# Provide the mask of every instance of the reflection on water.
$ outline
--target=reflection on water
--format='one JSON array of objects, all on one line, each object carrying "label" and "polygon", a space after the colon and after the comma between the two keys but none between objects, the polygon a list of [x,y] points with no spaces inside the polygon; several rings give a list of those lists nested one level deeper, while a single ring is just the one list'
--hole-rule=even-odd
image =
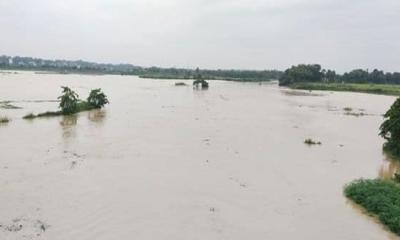
[{"label": "reflection on water", "polygon": [[99,123],[103,123],[106,116],[106,111],[104,110],[98,109],[94,109],[96,110],[89,111],[87,117],[88,115],[88,119],[92,122]]},{"label": "reflection on water", "polygon": [[386,154],[384,154],[384,160],[380,168],[378,173],[379,177],[385,179],[392,179],[395,173],[400,171],[400,161],[396,160],[392,158]]},{"label": "reflection on water", "polygon": [[62,132],[63,138],[68,138],[73,137],[76,135],[75,126],[77,125],[78,119],[78,115],[76,114],[72,114],[74,115],[63,116],[60,122],[60,125],[62,129]]}]

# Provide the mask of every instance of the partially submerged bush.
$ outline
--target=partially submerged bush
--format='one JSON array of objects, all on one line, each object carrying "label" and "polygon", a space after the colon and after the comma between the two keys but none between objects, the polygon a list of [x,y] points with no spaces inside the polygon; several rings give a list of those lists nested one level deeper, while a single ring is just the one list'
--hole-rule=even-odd
[{"label": "partially submerged bush", "polygon": [[91,90],[91,91],[88,98],[87,99],[87,103],[93,107],[96,108],[102,108],[104,105],[109,103],[109,102],[106,95],[102,92],[100,88],[98,89]]},{"label": "partially submerged bush", "polygon": [[177,82],[176,81],[175,86],[186,86],[187,84],[183,82]]},{"label": "partially submerged bush", "polygon": [[8,117],[0,117],[0,123],[8,123],[10,120]]},{"label": "partially submerged bush", "polygon": [[104,105],[109,103],[109,102],[105,94],[99,89],[95,89],[90,92],[89,96],[86,101],[80,100],[78,94],[76,93],[68,87],[63,86],[62,89],[63,89],[62,93],[64,94],[57,98],[61,100],[59,106],[61,109],[61,111],[49,111],[35,115],[35,114],[31,113],[24,116],[23,119],[31,119],[39,117],[48,117],[73,114],[78,112],[91,110],[97,108],[102,108]]},{"label": "partially submerged bush", "polygon": [[344,192],[345,196],[366,209],[370,213],[376,215],[383,224],[387,226],[390,230],[400,236],[400,188],[399,184],[389,180],[373,179],[375,180],[365,180],[361,179],[352,182],[345,187]]},{"label": "partially submerged bush", "polygon": [[309,138],[307,139],[305,139],[304,143],[308,145],[320,145],[323,144],[319,141],[315,141]]},{"label": "partially submerged bush", "polygon": [[351,112],[352,110],[352,108],[350,107],[346,107],[342,109],[347,112]]},{"label": "partially submerged bush", "polygon": [[64,90],[62,91],[63,95],[62,95],[57,98],[61,100],[59,106],[60,107],[63,114],[71,114],[76,112],[79,99],[77,98],[79,97],[77,93],[76,93],[68,87],[63,86],[62,89]]}]

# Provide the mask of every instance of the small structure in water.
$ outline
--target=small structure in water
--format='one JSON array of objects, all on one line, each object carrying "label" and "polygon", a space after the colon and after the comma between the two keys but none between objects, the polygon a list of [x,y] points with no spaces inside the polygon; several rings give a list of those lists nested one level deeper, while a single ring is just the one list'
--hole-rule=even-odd
[{"label": "small structure in water", "polygon": [[193,81],[193,85],[195,89],[200,89],[198,88],[204,89],[208,89],[209,85],[207,81],[204,80],[200,73],[200,71],[198,67],[196,70],[196,73],[194,77],[195,80]]}]

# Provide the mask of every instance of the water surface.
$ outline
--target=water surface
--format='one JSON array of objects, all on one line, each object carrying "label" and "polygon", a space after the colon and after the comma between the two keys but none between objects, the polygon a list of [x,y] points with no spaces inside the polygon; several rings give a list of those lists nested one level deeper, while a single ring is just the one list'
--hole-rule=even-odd
[{"label": "water surface", "polygon": [[[204,239],[333,239],[397,239],[380,225],[346,200],[342,193],[343,185],[357,178],[389,177],[399,167],[386,159],[381,148],[383,141],[377,134],[383,114],[394,101],[395,97],[355,93],[309,92],[281,89],[275,84],[261,84],[212,81],[208,91],[195,91],[190,87],[175,87],[174,81],[141,79],[131,76],[103,76],[40,74],[20,72],[16,74],[0,74],[0,101],[9,100],[23,109],[0,109],[0,115],[7,115],[13,121],[0,127],[0,239],[97,239],[169,239],[173,240]],[[26,114],[58,109],[56,99],[63,85],[73,87],[83,99],[91,89],[101,87],[109,97],[111,103],[104,110],[81,113],[75,116],[28,120],[20,119]],[[320,146],[307,146],[303,142],[307,137],[323,142]],[[365,112],[364,116],[345,115],[344,107],[351,107],[354,112]]]}]

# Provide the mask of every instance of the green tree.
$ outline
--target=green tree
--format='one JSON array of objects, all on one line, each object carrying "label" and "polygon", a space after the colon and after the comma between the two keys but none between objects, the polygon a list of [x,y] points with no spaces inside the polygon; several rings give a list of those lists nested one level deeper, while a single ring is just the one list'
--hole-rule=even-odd
[{"label": "green tree", "polygon": [[63,95],[62,95],[57,98],[61,100],[60,101],[59,107],[60,107],[63,114],[71,114],[76,112],[78,107],[78,101],[79,101],[78,97],[79,97],[77,93],[76,93],[68,87],[64,86],[62,86],[62,91]]},{"label": "green tree", "polygon": [[387,141],[384,145],[384,150],[385,150],[394,156],[399,157],[400,157],[400,98],[398,98],[384,115],[385,120],[380,127],[380,136],[382,136]]},{"label": "green tree", "polygon": [[91,91],[88,98],[87,99],[88,104],[93,107],[96,108],[100,108],[109,103],[109,102],[106,95],[104,94],[100,88],[98,89],[91,90]]},{"label": "green tree", "polygon": [[304,64],[299,64],[301,65],[293,66],[285,71],[284,74],[280,77],[279,82],[280,85],[289,85],[293,83],[300,82],[321,82],[323,77],[323,73],[321,70],[321,66],[318,64],[312,64],[308,65]]}]

